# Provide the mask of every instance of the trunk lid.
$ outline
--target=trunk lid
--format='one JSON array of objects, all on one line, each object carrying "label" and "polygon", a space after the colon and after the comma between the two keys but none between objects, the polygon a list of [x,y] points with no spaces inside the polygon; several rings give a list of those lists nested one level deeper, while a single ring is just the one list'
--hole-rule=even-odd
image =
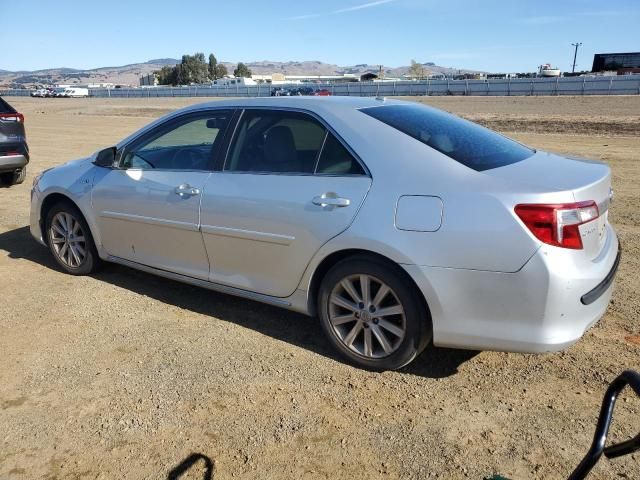
[{"label": "trunk lid", "polygon": [[526,184],[540,191],[540,203],[554,203],[545,201],[544,193],[571,192],[575,202],[593,201],[597,204],[599,212],[598,218],[579,227],[583,245],[583,250],[577,250],[592,260],[599,255],[606,241],[609,205],[612,197],[611,182],[611,170],[605,163],[597,161],[557,155],[546,152],[538,151],[528,159],[506,166],[482,172],[494,178],[521,185]]}]

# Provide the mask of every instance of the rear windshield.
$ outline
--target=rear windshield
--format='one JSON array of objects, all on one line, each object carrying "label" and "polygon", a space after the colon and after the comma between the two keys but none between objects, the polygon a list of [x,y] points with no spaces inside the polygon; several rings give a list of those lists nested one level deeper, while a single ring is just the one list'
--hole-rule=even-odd
[{"label": "rear windshield", "polygon": [[477,171],[482,171],[512,164],[525,159],[533,155],[535,151],[490,130],[445,112],[417,104],[372,107],[361,109],[362,112],[414,138],[460,163]]},{"label": "rear windshield", "polygon": [[15,109],[8,104],[5,100],[0,97],[0,113],[16,113]]}]

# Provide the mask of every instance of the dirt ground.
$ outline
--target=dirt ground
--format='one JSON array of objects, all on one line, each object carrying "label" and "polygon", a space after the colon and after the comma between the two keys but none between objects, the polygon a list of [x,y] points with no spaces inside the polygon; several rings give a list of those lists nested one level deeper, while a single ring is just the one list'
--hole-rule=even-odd
[{"label": "dirt ground", "polygon": [[[113,265],[92,277],[74,277],[61,273],[45,248],[33,241],[28,232],[29,192],[33,176],[44,169],[110,145],[168,110],[203,99],[9,99],[25,116],[32,161],[26,183],[0,192],[0,478],[66,479],[129,478],[203,478],[209,461],[214,478],[351,478],[481,478],[496,473],[519,479],[565,478],[589,447],[605,385],[625,368],[640,369],[640,190],[640,96],[633,97],[433,98],[416,99],[479,121],[538,148],[603,159],[613,167],[616,198],[611,213],[624,248],[615,294],[607,315],[574,346],[561,354],[529,355],[432,349],[402,371],[370,374],[337,361],[324,339],[317,320],[264,305],[184,285]],[[638,434],[640,402],[627,393],[619,402],[611,434],[614,440]],[[640,479],[640,455],[599,463],[591,478]]]}]

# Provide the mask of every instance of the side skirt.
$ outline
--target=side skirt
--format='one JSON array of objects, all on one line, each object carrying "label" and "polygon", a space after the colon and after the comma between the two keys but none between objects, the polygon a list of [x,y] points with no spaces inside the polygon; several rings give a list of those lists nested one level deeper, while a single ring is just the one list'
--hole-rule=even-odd
[{"label": "side skirt", "polygon": [[[159,269],[114,256],[107,256],[107,261],[162,277],[214,291],[249,299],[260,302],[277,306],[283,308],[298,311],[301,313],[307,313],[299,309],[297,302],[292,303],[286,299],[265,295],[215,283]],[[299,295],[297,290],[292,297]]]}]

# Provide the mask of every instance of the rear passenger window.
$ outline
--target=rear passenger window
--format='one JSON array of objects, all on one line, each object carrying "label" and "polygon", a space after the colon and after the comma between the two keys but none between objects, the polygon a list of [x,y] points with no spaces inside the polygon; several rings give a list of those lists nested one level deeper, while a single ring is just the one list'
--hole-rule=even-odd
[{"label": "rear passenger window", "polygon": [[516,163],[532,156],[535,151],[497,133],[476,124],[439,110],[422,105],[407,102],[403,104],[395,104],[361,109],[362,112],[419,141],[458,162],[476,171],[483,171]]},{"label": "rear passenger window", "polygon": [[241,172],[280,173],[313,174],[325,135],[325,128],[309,115],[297,112],[261,110],[246,110],[239,122],[227,162],[224,170]]},{"label": "rear passenger window", "polygon": [[320,174],[349,175],[361,175],[365,173],[363,169],[359,163],[339,141],[329,132],[325,143],[317,166],[316,173]]}]

